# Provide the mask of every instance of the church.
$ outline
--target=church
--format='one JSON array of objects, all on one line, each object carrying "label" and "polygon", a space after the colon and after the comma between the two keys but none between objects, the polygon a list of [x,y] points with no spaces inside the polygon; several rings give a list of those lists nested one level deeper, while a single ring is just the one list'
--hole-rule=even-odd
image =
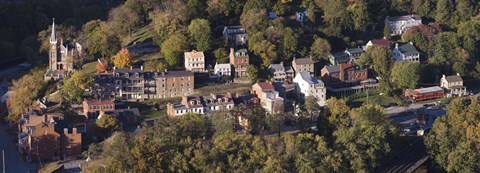
[{"label": "church", "polygon": [[73,41],[63,42],[63,39],[60,39],[60,44],[57,44],[57,40],[55,28],[55,20],[53,20],[51,35],[49,40],[50,44],[49,51],[49,67],[46,72],[44,76],[46,81],[53,80],[57,80],[62,79],[69,75],[74,71],[73,64],[74,58],[79,58],[82,53],[82,46],[77,42]]}]

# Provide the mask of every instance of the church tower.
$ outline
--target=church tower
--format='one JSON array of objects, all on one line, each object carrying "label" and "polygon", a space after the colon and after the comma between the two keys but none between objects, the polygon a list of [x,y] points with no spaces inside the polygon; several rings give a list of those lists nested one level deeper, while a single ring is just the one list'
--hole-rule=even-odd
[{"label": "church tower", "polygon": [[55,31],[55,19],[53,19],[53,21],[51,35],[49,42],[50,42],[49,59],[49,70],[54,71],[58,70],[57,69],[57,58],[58,54],[57,49],[57,39]]}]

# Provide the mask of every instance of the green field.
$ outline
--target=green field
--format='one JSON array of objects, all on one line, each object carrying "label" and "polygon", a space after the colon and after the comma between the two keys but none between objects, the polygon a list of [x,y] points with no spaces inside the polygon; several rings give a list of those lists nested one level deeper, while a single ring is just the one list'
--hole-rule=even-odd
[{"label": "green field", "polygon": [[138,29],[134,31],[133,32],[131,36],[127,36],[122,38],[121,41],[122,41],[121,46],[123,47],[131,44],[134,42],[142,42],[152,38],[154,34],[153,28],[149,25],[146,26]]}]

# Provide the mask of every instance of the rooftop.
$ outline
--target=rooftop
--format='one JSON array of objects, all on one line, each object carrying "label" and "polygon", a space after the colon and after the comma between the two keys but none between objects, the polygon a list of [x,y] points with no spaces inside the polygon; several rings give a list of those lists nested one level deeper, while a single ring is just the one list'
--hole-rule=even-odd
[{"label": "rooftop", "polygon": [[443,89],[441,87],[437,86],[433,86],[433,87],[422,88],[414,90],[417,91],[419,93],[424,94],[429,93],[438,92],[442,91],[443,93]]},{"label": "rooftop", "polygon": [[202,52],[198,52],[195,50],[194,50],[190,52],[185,52],[184,55],[185,58],[205,58],[204,53]]},{"label": "rooftop", "polygon": [[270,64],[269,68],[271,69],[285,71],[285,66],[284,68],[283,64]]},{"label": "rooftop", "polygon": [[464,80],[458,75],[453,75],[445,77],[446,81],[449,82],[461,82]]},{"label": "rooftop", "polygon": [[230,67],[232,66],[228,63],[224,63],[226,64],[216,64],[215,68],[220,69],[232,68]]},{"label": "rooftop", "polygon": [[89,105],[102,105],[109,104],[113,104],[115,103],[111,100],[84,100],[85,103]]},{"label": "rooftop", "polygon": [[299,72],[298,76],[299,75],[300,75],[304,81],[305,81],[310,84],[319,84],[324,82],[320,81],[317,79],[311,76],[309,76],[311,75],[307,72],[302,71],[304,72]]},{"label": "rooftop", "polygon": [[295,65],[296,64],[314,64],[314,61],[312,59],[308,58],[294,58]]},{"label": "rooftop", "polygon": [[377,45],[386,47],[390,47],[390,42],[388,40],[384,39],[372,39],[371,41],[373,45]]},{"label": "rooftop", "polygon": [[404,44],[398,47],[399,51],[405,55],[412,55],[419,54],[418,50],[412,45],[414,44],[409,43],[405,44]]},{"label": "rooftop", "polygon": [[352,53],[350,54],[356,53],[360,53],[364,52],[364,50],[360,48],[348,48],[347,47],[346,52]]},{"label": "rooftop", "polygon": [[263,90],[273,90],[275,89],[273,85],[271,83],[267,82],[260,82],[262,83],[257,83],[259,87]]},{"label": "rooftop", "polygon": [[417,15],[405,15],[403,16],[387,16],[387,18],[386,19],[390,21],[408,20],[421,20],[421,17]]}]

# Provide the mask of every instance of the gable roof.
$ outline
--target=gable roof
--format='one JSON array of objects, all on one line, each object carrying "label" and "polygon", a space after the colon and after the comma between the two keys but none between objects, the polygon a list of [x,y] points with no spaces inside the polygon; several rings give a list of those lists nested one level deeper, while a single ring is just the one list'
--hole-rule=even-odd
[{"label": "gable roof", "polygon": [[270,64],[269,69],[271,69],[285,71],[285,66],[284,68],[283,64]]},{"label": "gable roof", "polygon": [[298,76],[299,75],[300,75],[302,79],[308,83],[309,84],[316,84],[323,83],[322,81],[318,80],[318,79],[311,76],[309,76],[311,75],[307,72],[302,71],[304,72],[299,72]]},{"label": "gable roof", "polygon": [[295,58],[294,60],[295,64],[314,64],[314,61],[312,59],[308,58]]},{"label": "gable roof", "polygon": [[192,52],[185,52],[184,55],[185,58],[205,58],[204,53],[202,52],[198,52],[195,50],[190,51]]},{"label": "gable roof", "polygon": [[351,54],[356,53],[360,53],[364,52],[364,50],[360,48],[348,48],[347,47],[346,52],[353,53]]},{"label": "gable roof", "polygon": [[384,39],[372,39],[371,42],[373,45],[377,45],[386,47],[390,47],[390,42],[388,40]]},{"label": "gable roof", "polygon": [[216,64],[215,68],[218,69],[230,69],[231,68],[230,64],[226,63],[224,64]]},{"label": "gable roof", "polygon": [[458,75],[453,75],[445,77],[446,81],[450,83],[451,82],[460,82],[464,80]]},{"label": "gable roof", "polygon": [[406,56],[419,54],[418,50],[413,45],[409,43],[405,44],[404,44],[398,47],[399,51],[403,54],[406,55]]},{"label": "gable roof", "polygon": [[325,66],[324,68],[330,73],[340,72],[340,67],[337,65],[333,65],[331,66]]},{"label": "gable roof", "polygon": [[270,90],[268,89],[273,90],[275,89],[273,85],[271,83],[267,82],[260,82],[262,83],[257,83],[258,86],[263,90]]}]

